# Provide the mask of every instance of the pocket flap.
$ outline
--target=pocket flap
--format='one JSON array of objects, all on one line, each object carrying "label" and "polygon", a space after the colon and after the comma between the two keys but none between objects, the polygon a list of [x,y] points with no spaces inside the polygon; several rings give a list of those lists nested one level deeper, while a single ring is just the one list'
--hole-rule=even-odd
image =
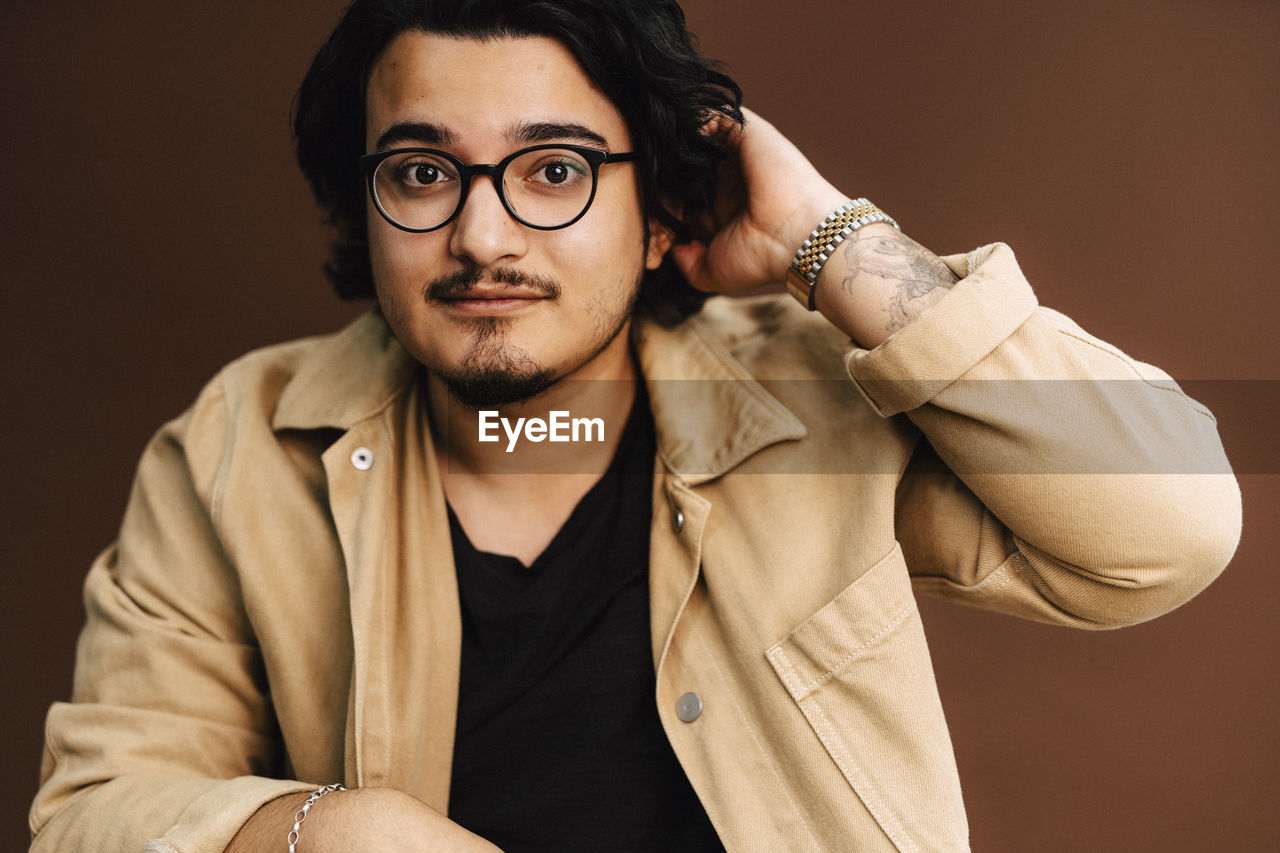
[{"label": "pocket flap", "polygon": [[[897,543],[893,550],[765,653],[771,665],[841,774],[892,844],[901,853],[968,850],[967,828],[954,758],[905,561]],[[832,814],[840,811],[839,792],[826,788]]]},{"label": "pocket flap", "polygon": [[794,699],[800,701],[877,643],[915,610],[916,606],[900,545],[895,543],[893,550],[847,587],[832,600],[798,626],[786,639],[769,650],[768,658]]}]

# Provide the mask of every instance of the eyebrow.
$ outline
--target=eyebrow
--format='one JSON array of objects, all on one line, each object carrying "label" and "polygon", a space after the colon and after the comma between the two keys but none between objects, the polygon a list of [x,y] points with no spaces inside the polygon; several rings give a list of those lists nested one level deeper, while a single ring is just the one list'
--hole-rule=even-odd
[{"label": "eyebrow", "polygon": [[[565,141],[586,143],[608,150],[608,144],[603,136],[587,127],[573,123],[547,122],[522,122],[506,135],[513,143],[528,144]],[[406,122],[393,125],[376,140],[373,150],[383,150],[402,143],[415,143],[427,145],[452,145],[455,141],[455,136],[448,128],[429,122]]]},{"label": "eyebrow", "polygon": [[514,142],[531,143],[567,141],[585,142],[607,149],[609,145],[602,135],[584,126],[571,123],[544,122],[530,123],[526,122],[519,125],[508,136]]},{"label": "eyebrow", "polygon": [[453,143],[454,137],[450,130],[439,125],[427,122],[409,122],[395,124],[380,136],[375,143],[374,150],[384,150],[394,145],[406,142],[415,142],[430,145],[448,145]]}]

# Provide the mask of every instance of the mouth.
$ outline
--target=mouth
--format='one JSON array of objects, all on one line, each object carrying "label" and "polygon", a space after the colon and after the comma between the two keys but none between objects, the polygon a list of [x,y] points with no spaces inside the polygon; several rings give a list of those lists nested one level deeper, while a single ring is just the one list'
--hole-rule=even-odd
[{"label": "mouth", "polygon": [[540,303],[557,298],[561,291],[559,283],[552,278],[502,266],[485,269],[469,266],[428,282],[422,293],[427,300],[439,306],[448,314],[466,317],[481,317],[510,314],[527,310],[535,310]]},{"label": "mouth", "polygon": [[437,297],[437,301],[459,313],[475,316],[505,314],[531,307],[537,303],[551,298],[547,294],[529,289],[516,287],[484,288],[475,287],[457,291],[446,296]]}]

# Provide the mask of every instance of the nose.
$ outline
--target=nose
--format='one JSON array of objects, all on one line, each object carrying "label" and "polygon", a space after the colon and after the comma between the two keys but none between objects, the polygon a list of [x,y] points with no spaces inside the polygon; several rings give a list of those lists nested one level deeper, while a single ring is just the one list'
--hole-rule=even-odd
[{"label": "nose", "polygon": [[450,240],[450,250],[455,257],[464,257],[482,268],[506,260],[522,257],[527,248],[527,229],[513,219],[500,201],[493,175],[477,174],[472,177],[470,189],[462,209],[452,225]]}]

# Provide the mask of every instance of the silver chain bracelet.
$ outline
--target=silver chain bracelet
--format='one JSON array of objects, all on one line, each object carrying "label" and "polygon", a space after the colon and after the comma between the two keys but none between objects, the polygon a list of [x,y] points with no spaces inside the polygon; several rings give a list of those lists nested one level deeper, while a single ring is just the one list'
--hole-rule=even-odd
[{"label": "silver chain bracelet", "polygon": [[334,791],[346,790],[344,785],[340,783],[333,783],[320,788],[309,796],[295,815],[295,822],[288,836],[288,853],[297,853],[296,848],[299,838],[299,832],[301,825],[306,818],[309,810],[316,802],[324,796]]}]

